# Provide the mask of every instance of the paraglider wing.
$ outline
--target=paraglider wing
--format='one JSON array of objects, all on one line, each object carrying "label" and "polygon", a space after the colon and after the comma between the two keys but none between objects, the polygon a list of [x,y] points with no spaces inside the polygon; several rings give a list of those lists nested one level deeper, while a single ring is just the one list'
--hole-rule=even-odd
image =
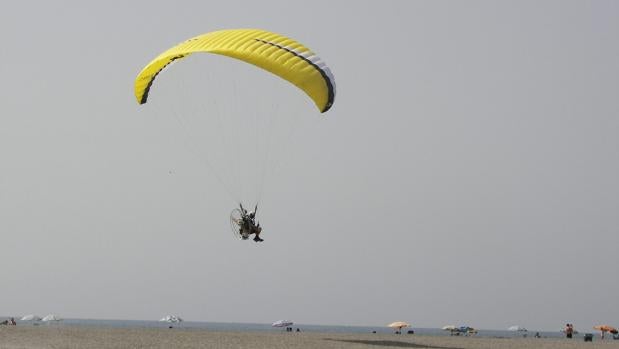
[{"label": "paraglider wing", "polygon": [[177,60],[198,52],[204,52],[218,54],[235,58],[262,68],[290,82],[306,93],[314,102],[321,112],[329,110],[334,102],[335,94],[335,83],[333,75],[324,62],[308,48],[293,40],[275,33],[256,29],[233,29],[211,32],[192,38],[169,49],[158,56],[141,70],[135,81],[135,95],[138,103],[143,104],[147,102],[148,94],[157,75],[168,65]]}]

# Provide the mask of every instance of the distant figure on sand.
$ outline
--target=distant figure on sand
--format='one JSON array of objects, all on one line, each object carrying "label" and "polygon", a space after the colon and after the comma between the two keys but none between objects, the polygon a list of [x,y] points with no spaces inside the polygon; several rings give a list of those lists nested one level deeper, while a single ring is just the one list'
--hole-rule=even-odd
[{"label": "distant figure on sand", "polygon": [[568,323],[567,325],[566,323],[565,331],[566,337],[571,339],[573,336],[574,329],[572,324]]},{"label": "distant figure on sand", "polygon": [[16,325],[16,320],[15,322],[14,318],[10,318],[10,319],[2,321],[1,323],[0,321],[0,325]]}]

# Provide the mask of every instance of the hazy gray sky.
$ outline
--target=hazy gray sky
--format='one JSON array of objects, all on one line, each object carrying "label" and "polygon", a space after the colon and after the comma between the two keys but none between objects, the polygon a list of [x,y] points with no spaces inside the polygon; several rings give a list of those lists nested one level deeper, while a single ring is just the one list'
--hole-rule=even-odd
[{"label": "hazy gray sky", "polygon": [[[301,323],[379,325],[402,319],[422,328],[464,323],[479,328],[505,328],[516,323],[529,328],[556,330],[568,321],[583,329],[599,323],[617,323],[619,220],[619,3],[615,1],[405,1],[343,2],[134,1],[16,1],[3,3],[1,12],[0,149],[0,315],[49,314],[78,318],[155,319],[175,313],[189,320],[237,322],[269,322],[286,317]],[[189,152],[180,123],[166,112],[153,115],[133,100],[133,79],[145,64],[166,48],[189,37],[215,29],[254,27],[275,31],[299,40],[317,52],[334,71],[338,89],[334,108],[323,117],[295,87],[270,81],[267,73],[235,64],[239,87],[260,89],[258,99],[278,96],[283,110],[298,110],[293,137],[282,147],[292,152],[282,169],[268,178],[259,218],[265,227],[264,244],[234,240],[228,228],[228,215],[234,204],[215,176]],[[219,77],[227,71],[225,59],[205,55],[176,64],[164,73],[154,91],[164,101],[177,73],[203,59]],[[181,97],[200,99],[218,88],[216,76]],[[235,99],[218,98],[223,109]]]}]

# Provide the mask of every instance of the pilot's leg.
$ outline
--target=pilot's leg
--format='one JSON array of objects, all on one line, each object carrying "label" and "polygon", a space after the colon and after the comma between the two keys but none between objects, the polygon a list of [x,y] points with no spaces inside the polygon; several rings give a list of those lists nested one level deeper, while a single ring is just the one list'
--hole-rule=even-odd
[{"label": "pilot's leg", "polygon": [[253,240],[256,242],[260,242],[265,241],[258,236],[260,235],[262,228],[259,226],[258,226],[254,228],[255,238]]}]

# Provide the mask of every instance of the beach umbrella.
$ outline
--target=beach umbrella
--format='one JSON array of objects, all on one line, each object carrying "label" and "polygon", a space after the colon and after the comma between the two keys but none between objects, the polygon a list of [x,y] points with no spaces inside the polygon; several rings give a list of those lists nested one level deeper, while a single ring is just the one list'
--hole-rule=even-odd
[{"label": "beach umbrella", "polygon": [[410,325],[410,324],[400,321],[396,321],[398,322],[394,322],[388,325],[388,327],[396,329],[399,331],[401,331],[402,328],[409,327]]},{"label": "beach umbrella", "polygon": [[459,328],[454,325],[447,325],[442,327],[442,330],[451,332],[450,333],[450,335],[459,334],[460,331]]},{"label": "beach umbrella", "polygon": [[52,314],[50,314],[46,316],[40,321],[46,322],[61,321],[62,319],[57,316],[58,315]]},{"label": "beach umbrella", "polygon": [[469,326],[460,326],[460,327],[455,329],[455,331],[469,335],[478,333],[479,332],[475,329]]},{"label": "beach umbrella", "polygon": [[598,330],[602,332],[609,332],[613,334],[618,334],[619,332],[617,329],[611,326],[607,325],[596,325],[598,326],[594,326],[593,329]]},{"label": "beach umbrella", "polygon": [[527,332],[527,329],[521,326],[515,325],[514,326],[510,326],[508,329],[508,331],[521,332]]},{"label": "beach umbrella", "polygon": [[281,328],[291,326],[294,324],[292,321],[284,320],[278,320],[272,324],[272,328],[273,327]]},{"label": "beach umbrella", "polygon": [[159,320],[160,322],[177,323],[184,321],[183,319],[175,315],[167,315]]},{"label": "beach umbrella", "polygon": [[21,321],[41,321],[42,319],[42,318],[36,315],[30,314],[28,315],[26,315],[21,318]]}]

